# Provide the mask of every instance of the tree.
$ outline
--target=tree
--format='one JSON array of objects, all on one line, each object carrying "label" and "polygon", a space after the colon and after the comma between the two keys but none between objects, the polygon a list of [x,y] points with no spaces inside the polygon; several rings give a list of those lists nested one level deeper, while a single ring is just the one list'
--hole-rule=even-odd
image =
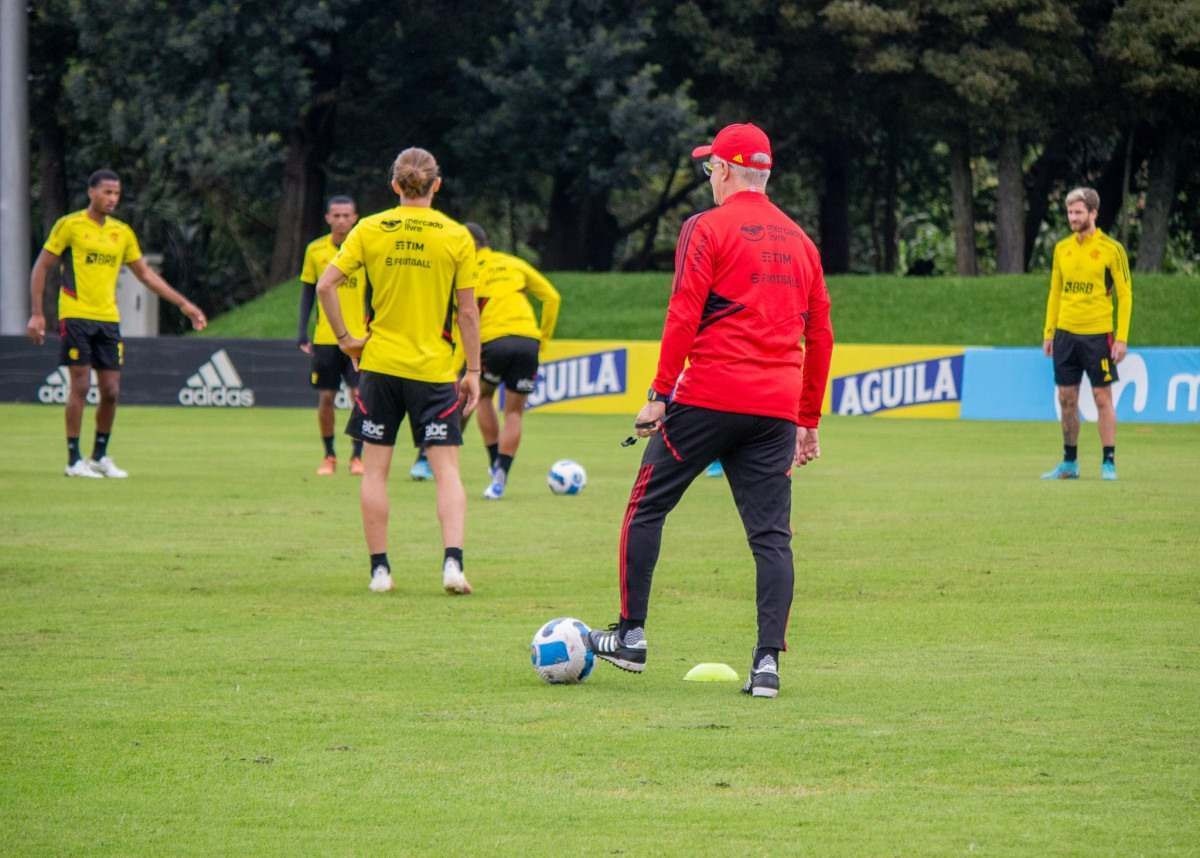
[{"label": "tree", "polygon": [[535,194],[542,183],[547,183],[545,228],[534,239],[546,268],[611,269],[620,228],[609,206],[613,191],[669,171],[699,124],[685,85],[665,93],[659,85],[660,67],[652,61],[653,19],[634,2],[609,3],[602,0],[539,0],[517,11],[510,34],[492,40],[491,56],[481,63],[463,62],[467,76],[481,87],[488,100],[467,135],[457,138],[459,156],[486,164],[500,155],[507,168],[499,178],[520,196]]},{"label": "tree", "polygon": [[[168,12],[155,0],[132,0],[118,5],[71,3],[71,18],[79,34],[79,55],[68,60],[64,83],[79,160],[114,166],[127,177],[127,210],[149,236],[174,253],[167,266],[208,281],[187,285],[211,310],[239,300],[294,272],[296,265],[270,264],[276,232],[294,237],[300,207],[285,193],[282,227],[278,216],[284,154],[297,145],[295,130],[309,120],[314,93],[326,94],[314,80],[313,56],[323,54],[317,35],[326,39],[342,25],[338,10],[352,6],[355,0],[282,0],[274,5],[228,4],[191,0],[172,4]],[[295,239],[285,240],[287,251],[276,254],[279,260],[297,252]],[[287,181],[309,183],[310,176],[292,174]]]},{"label": "tree", "polygon": [[1171,210],[1174,204],[1179,161],[1185,138],[1200,129],[1196,111],[1200,101],[1200,0],[1130,0],[1115,11],[1102,43],[1102,56],[1111,63],[1128,96],[1139,103],[1141,114],[1148,120],[1154,139],[1140,240],[1135,258],[1138,271],[1155,271],[1161,267],[1166,247]]},{"label": "tree", "polygon": [[[1022,271],[1025,263],[1025,222],[1024,158],[1026,136],[1038,128],[1050,105],[1084,81],[1080,68],[1087,67],[1074,42],[1081,32],[1069,5],[1061,0],[954,0],[932,5],[915,0],[906,0],[886,6],[857,0],[836,0],[825,8],[825,16],[857,49],[856,65],[861,71],[886,78],[898,76],[922,96],[918,102],[907,102],[948,144],[958,273],[977,273],[972,156],[977,148],[996,152],[998,184],[996,217],[998,270]],[[992,141],[992,145],[979,147],[979,140]]]}]

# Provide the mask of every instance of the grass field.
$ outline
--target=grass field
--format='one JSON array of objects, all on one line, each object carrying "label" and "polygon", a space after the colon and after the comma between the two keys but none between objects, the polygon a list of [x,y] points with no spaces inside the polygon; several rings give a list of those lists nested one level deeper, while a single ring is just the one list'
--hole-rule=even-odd
[{"label": "grass field", "polygon": [[[526,644],[542,621],[565,612],[597,625],[615,619],[617,530],[640,451],[619,449],[628,419],[532,414],[507,498],[493,505],[479,500],[485,463],[473,427],[463,463],[470,502],[466,567],[477,593],[455,600],[441,593],[432,485],[393,480],[394,594],[369,594],[353,477],[314,478],[319,450],[311,411],[122,408],[111,452],[132,475],[127,482],[62,479],[61,408],[2,405],[4,490],[0,498],[0,853],[7,855],[526,855],[540,853],[695,856],[1200,855],[1200,538],[1200,430],[1193,426],[1122,426],[1119,483],[1100,483],[1094,427],[1083,429],[1084,479],[1069,484],[1037,481],[1059,452],[1054,425],[829,418],[823,425],[824,458],[795,478],[797,589],[780,698],[751,701],[730,685],[680,681],[697,661],[727,661],[744,676],[754,632],[752,566],[724,481],[700,479],[668,522],[648,627],[650,667],[638,678],[603,665],[581,687],[546,687],[529,669]],[[589,467],[590,486],[576,499],[549,496],[542,478],[548,462],[568,454]]]},{"label": "grass field", "polygon": [[[868,276],[829,277],[837,342],[899,344],[924,343],[1005,346],[1039,346],[1048,286],[1048,274],[1034,274],[1006,276],[913,278]],[[563,306],[556,335],[561,338],[659,339],[670,288],[669,273],[598,273],[560,272],[549,275],[563,295]],[[1200,280],[1186,276],[1136,274],[1130,343],[1136,347],[1196,345],[1200,330]],[[299,287],[293,280],[212,321],[207,336],[289,338],[295,337]]]}]

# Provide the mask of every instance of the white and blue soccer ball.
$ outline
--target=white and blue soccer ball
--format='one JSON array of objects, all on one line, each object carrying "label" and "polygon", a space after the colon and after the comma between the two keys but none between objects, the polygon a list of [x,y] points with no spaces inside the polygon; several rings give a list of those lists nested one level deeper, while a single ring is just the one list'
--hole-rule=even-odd
[{"label": "white and blue soccer ball", "polygon": [[572,495],[579,494],[587,484],[587,473],[579,463],[569,459],[562,459],[555,462],[550,469],[547,476],[547,482],[550,489],[553,493],[561,495]]},{"label": "white and blue soccer ball", "polygon": [[535,634],[530,646],[530,658],[534,669],[543,680],[552,684],[574,684],[582,682],[588,677],[594,667],[594,654],[588,644],[589,628],[580,620],[569,617],[559,617],[546,622]]}]

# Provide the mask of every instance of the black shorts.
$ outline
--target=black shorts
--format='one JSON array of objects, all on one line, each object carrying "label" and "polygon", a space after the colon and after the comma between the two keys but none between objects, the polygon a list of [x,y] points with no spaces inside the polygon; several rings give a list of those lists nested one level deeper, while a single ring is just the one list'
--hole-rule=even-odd
[{"label": "black shorts", "polygon": [[357,388],[360,375],[353,365],[352,359],[336,345],[314,344],[311,359],[311,385],[318,390],[338,390],[343,379],[349,388]]},{"label": "black shorts", "polygon": [[1118,380],[1117,365],[1111,358],[1112,334],[1080,335],[1057,329],[1053,339],[1053,356],[1055,383],[1060,386],[1073,387],[1081,383],[1082,374],[1086,371],[1093,388],[1106,387]]},{"label": "black shorts", "polygon": [[76,366],[90,366],[98,370],[120,370],[123,363],[123,346],[118,323],[97,321],[75,318],[68,318],[59,320],[60,348],[59,365]]},{"label": "black shorts", "polygon": [[394,446],[400,425],[408,416],[414,447],[447,445],[462,446],[461,409],[459,404],[457,384],[425,382],[362,370],[351,415],[344,433],[365,442],[385,446]]},{"label": "black shorts", "polygon": [[541,342],[537,339],[520,336],[504,336],[481,345],[482,381],[496,388],[503,384],[509,392],[527,395],[534,392],[539,364],[538,353]]}]

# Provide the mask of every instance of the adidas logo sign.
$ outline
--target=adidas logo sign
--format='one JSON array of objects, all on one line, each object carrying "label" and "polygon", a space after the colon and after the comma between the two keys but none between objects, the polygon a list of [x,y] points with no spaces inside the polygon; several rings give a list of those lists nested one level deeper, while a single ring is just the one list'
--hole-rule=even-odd
[{"label": "adidas logo sign", "polygon": [[244,388],[242,380],[225,350],[221,349],[213,354],[187,381],[185,386],[178,392],[178,401],[183,406],[205,406],[250,407],[254,405],[254,390]]},{"label": "adidas logo sign", "polygon": [[[66,366],[60,366],[46,378],[44,383],[37,390],[37,399],[44,404],[64,404],[67,400],[70,384],[70,373]],[[90,372],[90,385],[86,399],[89,404],[96,405],[99,401],[98,381],[96,372],[93,368]]]}]

